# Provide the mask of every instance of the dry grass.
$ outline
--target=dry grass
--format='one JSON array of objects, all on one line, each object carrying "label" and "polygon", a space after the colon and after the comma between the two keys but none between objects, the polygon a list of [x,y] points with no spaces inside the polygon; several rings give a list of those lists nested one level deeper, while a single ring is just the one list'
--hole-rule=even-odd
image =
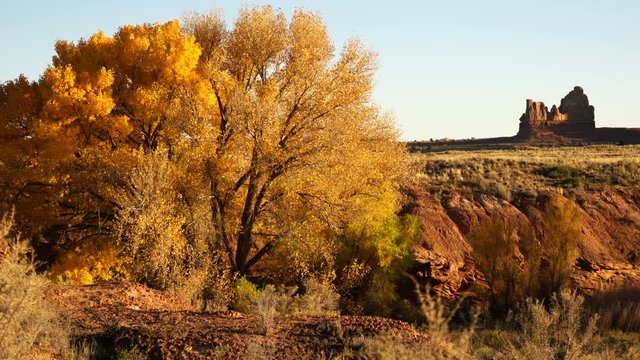
[{"label": "dry grass", "polygon": [[598,325],[601,330],[616,330],[640,332],[640,288],[636,286],[627,286],[613,290],[596,294],[589,299],[588,306],[590,311],[599,315],[600,319]]},{"label": "dry grass", "polygon": [[455,187],[462,190],[490,192],[508,201],[515,194],[535,195],[542,191],[554,191],[567,190],[578,193],[585,189],[596,189],[605,186],[619,186],[640,185],[640,159],[637,155],[640,151],[640,145],[615,146],[611,145],[600,145],[596,146],[533,148],[526,148],[507,150],[448,151],[413,155],[413,164],[418,174],[417,181],[436,193]]}]

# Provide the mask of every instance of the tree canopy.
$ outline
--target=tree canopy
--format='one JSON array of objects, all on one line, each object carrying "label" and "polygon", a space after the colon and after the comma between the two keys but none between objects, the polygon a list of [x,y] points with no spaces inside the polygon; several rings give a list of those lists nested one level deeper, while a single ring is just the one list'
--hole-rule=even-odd
[{"label": "tree canopy", "polygon": [[[384,218],[373,213],[393,214],[397,205],[397,185],[407,161],[391,117],[373,103],[371,97],[377,56],[356,40],[348,41],[337,55],[320,15],[297,9],[289,20],[281,11],[265,6],[243,8],[230,30],[217,14],[189,14],[181,25],[177,20],[163,24],[125,25],[113,37],[100,32],[78,42],[58,41],[53,62],[36,83],[21,77],[0,86],[0,165],[3,209],[15,208],[20,230],[44,243],[58,243],[70,249],[86,242],[121,249],[136,262],[162,247],[166,266],[184,266],[179,254],[191,251],[223,252],[232,269],[245,275],[279,244],[307,252],[295,244],[315,244],[316,249],[329,246],[330,238],[355,220]],[[152,239],[148,247],[137,246],[142,238]],[[198,256],[192,254],[190,267],[198,266]]]}]

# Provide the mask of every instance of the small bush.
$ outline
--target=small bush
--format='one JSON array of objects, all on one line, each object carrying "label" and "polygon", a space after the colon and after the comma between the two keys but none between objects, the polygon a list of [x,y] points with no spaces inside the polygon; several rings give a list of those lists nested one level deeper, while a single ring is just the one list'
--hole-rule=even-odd
[{"label": "small bush", "polygon": [[541,266],[540,271],[540,297],[548,297],[565,289],[570,283],[571,279],[570,275],[574,264],[579,256],[579,250],[578,246],[581,236],[581,223],[577,205],[571,199],[563,202],[549,204],[545,212],[544,217],[543,228],[544,232],[541,241],[545,256],[545,260]]},{"label": "small bush", "polygon": [[35,266],[29,256],[31,250],[25,241],[9,239],[12,225],[12,217],[4,217],[0,220],[0,359],[29,359],[47,355],[60,358],[80,358],[82,354],[69,347],[70,343],[66,332],[58,316],[46,299],[46,292],[50,284],[47,278],[35,273]]},{"label": "small bush", "polygon": [[295,288],[282,289],[278,290],[272,285],[268,285],[260,291],[256,297],[252,308],[252,312],[259,316],[261,330],[266,335],[270,333],[273,326],[278,315],[287,313],[291,305],[292,301],[293,292],[295,292]]},{"label": "small bush", "polygon": [[234,307],[237,310],[258,315],[260,319],[261,329],[266,335],[274,324],[276,316],[291,315],[334,316],[339,314],[338,310],[339,296],[331,287],[323,284],[314,279],[307,279],[304,284],[304,294],[295,294],[299,290],[295,287],[276,287],[272,285],[267,285],[262,289],[258,290],[254,284],[243,278],[236,282],[236,299]]},{"label": "small bush", "polygon": [[318,316],[335,315],[339,315],[339,302],[340,296],[331,286],[323,284],[315,279],[311,278],[305,281],[304,286],[304,291],[303,295],[298,296],[294,299],[293,304],[294,307],[293,314]]},{"label": "small bush", "polygon": [[542,302],[529,299],[525,302],[524,311],[517,315],[516,319],[519,329],[517,339],[510,344],[509,357],[515,359],[579,359],[588,353],[588,346],[596,331],[597,316],[584,321],[584,298],[571,291],[566,290],[554,295],[549,311]]},{"label": "small bush", "polygon": [[475,327],[475,321],[468,327],[455,332],[451,331],[449,326],[452,317],[458,309],[458,305],[450,312],[440,298],[430,295],[428,289],[419,293],[421,311],[426,321],[426,326],[421,332],[426,336],[416,339],[412,339],[385,334],[360,340],[356,345],[362,346],[362,353],[365,358],[382,359],[465,359],[470,357],[470,346]]},{"label": "small bush", "polygon": [[241,312],[247,313],[251,312],[254,305],[259,292],[255,284],[254,284],[245,278],[239,278],[235,283],[235,300],[233,306],[234,309]]},{"label": "small bush", "polygon": [[495,186],[495,189],[497,196],[507,201],[507,202],[511,202],[513,198],[512,192],[510,188],[506,185],[501,183],[497,183]]},{"label": "small bush", "polygon": [[[520,231],[510,222],[498,216],[492,216],[489,220],[481,224],[473,230],[470,236],[470,241],[478,267],[483,274],[489,286],[489,303],[494,314],[503,314],[527,297],[534,295],[530,293],[536,288],[534,277],[537,276],[537,272],[540,255],[533,231],[528,228]],[[524,261],[519,257],[521,252],[524,257]],[[520,239],[520,249],[518,245],[518,239]]]},{"label": "small bush", "polygon": [[198,308],[204,311],[226,311],[234,301],[236,289],[234,287],[234,277],[228,264],[217,254],[215,254],[207,267],[200,269],[192,269],[190,274],[181,285],[174,289],[174,292],[181,297],[189,301]]}]

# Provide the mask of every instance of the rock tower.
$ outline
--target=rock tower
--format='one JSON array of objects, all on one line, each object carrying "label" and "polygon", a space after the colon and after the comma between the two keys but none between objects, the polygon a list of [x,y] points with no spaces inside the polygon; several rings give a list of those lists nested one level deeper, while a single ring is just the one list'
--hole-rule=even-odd
[{"label": "rock tower", "polygon": [[577,137],[589,137],[595,130],[595,122],[594,107],[589,104],[588,98],[580,86],[577,86],[562,99],[559,107],[553,105],[550,111],[543,102],[536,102],[530,99],[526,99],[526,109],[524,114],[520,118],[520,124],[518,137],[529,137],[537,135],[539,133],[551,132],[559,135]]}]

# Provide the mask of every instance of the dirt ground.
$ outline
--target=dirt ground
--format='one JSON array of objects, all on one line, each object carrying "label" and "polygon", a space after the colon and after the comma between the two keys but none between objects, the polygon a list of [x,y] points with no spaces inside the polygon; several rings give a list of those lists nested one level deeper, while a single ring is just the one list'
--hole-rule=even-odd
[{"label": "dirt ground", "polygon": [[198,312],[186,303],[168,293],[149,289],[141,285],[116,283],[106,283],[88,286],[60,286],[51,291],[52,302],[58,306],[68,324],[74,337],[95,342],[105,358],[113,357],[119,351],[134,349],[152,359],[314,359],[333,358],[344,352],[345,345],[358,338],[384,333],[409,339],[416,339],[420,336],[408,323],[379,317],[350,316],[330,317],[279,317],[266,335],[257,316],[230,311],[210,313]]}]

